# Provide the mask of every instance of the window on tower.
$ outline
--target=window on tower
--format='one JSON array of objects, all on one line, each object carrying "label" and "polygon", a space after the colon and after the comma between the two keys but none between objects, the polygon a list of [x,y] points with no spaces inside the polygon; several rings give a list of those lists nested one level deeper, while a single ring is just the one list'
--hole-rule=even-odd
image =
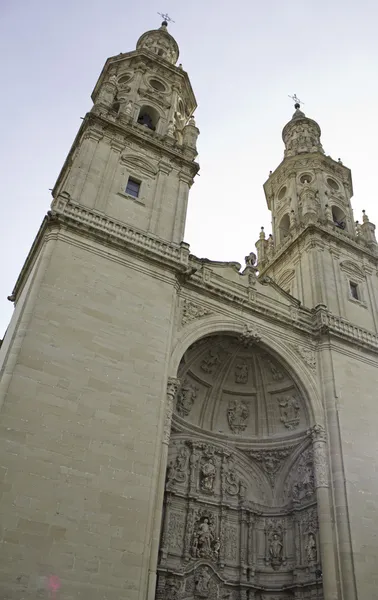
[{"label": "window on tower", "polygon": [[136,198],[138,198],[139,197],[141,182],[131,177],[129,177],[126,188],[125,193]]},{"label": "window on tower", "polygon": [[361,299],[359,297],[358,285],[355,283],[351,281],[349,283],[350,289],[350,293],[353,299],[357,300]]},{"label": "window on tower", "polygon": [[279,225],[279,237],[281,244],[289,234],[290,232],[290,219],[288,214],[285,214],[282,218]]},{"label": "window on tower", "polygon": [[333,221],[336,227],[340,229],[346,229],[346,224],[345,215],[343,211],[337,206],[332,206],[332,211]]},{"label": "window on tower", "polygon": [[147,128],[155,132],[157,124],[159,120],[159,115],[157,111],[153,107],[147,106],[143,106],[140,110],[139,115],[137,120],[138,124]]}]

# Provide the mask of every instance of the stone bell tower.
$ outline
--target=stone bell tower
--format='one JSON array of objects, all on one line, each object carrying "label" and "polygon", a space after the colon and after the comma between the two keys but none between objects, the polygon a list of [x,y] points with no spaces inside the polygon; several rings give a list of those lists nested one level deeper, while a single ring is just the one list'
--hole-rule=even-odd
[{"label": "stone bell tower", "polygon": [[370,328],[376,329],[375,315],[377,308],[378,289],[373,276],[373,268],[376,262],[377,250],[375,227],[364,212],[362,224],[354,220],[351,202],[353,191],[351,172],[342,162],[325,155],[320,139],[321,133],[319,125],[305,115],[297,103],[292,119],[285,125],[282,135],[285,146],[284,159],[264,185],[268,207],[272,215],[272,234],[266,239],[263,229],[257,243],[260,274],[270,277],[286,291],[300,300],[305,306],[312,308],[319,304],[324,304],[334,313]]},{"label": "stone bell tower", "polygon": [[169,241],[179,243],[183,240],[189,190],[199,166],[193,161],[197,155],[196,142],[199,133],[192,115],[197,105],[187,73],[176,63],[180,54],[177,43],[167,30],[167,22],[163,21],[159,29],[146,32],[138,40],[136,50],[108,58],[92,94],[94,105],[85,118],[53,190],[53,209],[59,209],[69,202],[73,205],[81,205]]},{"label": "stone bell tower", "polygon": [[164,21],[159,29],[142,34],[135,50],[108,59],[92,94],[94,106],[86,115],[54,187],[51,209],[45,216],[10,297],[16,307],[0,350],[0,471],[7,479],[1,488],[0,508],[8,563],[0,578],[0,598],[49,597],[59,589],[59,597],[89,600],[115,599],[142,600],[154,598],[162,500],[158,475],[161,461],[167,385],[167,365],[174,329],[179,277],[189,269],[189,247],[183,240],[189,188],[199,168],[195,160],[198,131],[193,118],[196,102],[187,73],[177,63],[179,50]]}]

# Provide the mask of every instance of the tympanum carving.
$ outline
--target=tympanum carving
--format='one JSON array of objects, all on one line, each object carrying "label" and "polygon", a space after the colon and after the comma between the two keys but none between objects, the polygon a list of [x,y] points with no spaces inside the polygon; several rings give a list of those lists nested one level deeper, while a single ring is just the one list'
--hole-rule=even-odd
[{"label": "tympanum carving", "polygon": [[214,371],[216,367],[219,363],[220,361],[220,354],[217,350],[210,349],[207,354],[203,359],[200,366],[201,366],[202,371],[209,374],[213,374]]},{"label": "tympanum carving", "polygon": [[243,361],[244,362],[238,362],[235,366],[235,383],[244,384],[248,383],[248,367],[247,363]]},{"label": "tympanum carving", "polygon": [[298,398],[294,395],[284,395],[277,398],[279,406],[280,414],[280,420],[284,425],[288,429],[293,429],[297,428],[300,422],[300,404]]},{"label": "tympanum carving", "polygon": [[184,381],[177,393],[176,410],[181,417],[185,417],[189,415],[191,411],[198,392],[198,388],[192,384],[187,380],[184,380]]},{"label": "tympanum carving", "polygon": [[167,489],[171,489],[175,482],[182,484],[186,483],[188,475],[189,449],[184,446],[182,446],[179,451],[174,462],[172,461],[168,464],[167,471]]},{"label": "tympanum carving", "polygon": [[248,424],[249,410],[248,406],[244,400],[238,398],[234,398],[229,400],[227,412],[227,417],[228,423],[230,428],[233,433],[238,434],[242,433],[246,428]]}]

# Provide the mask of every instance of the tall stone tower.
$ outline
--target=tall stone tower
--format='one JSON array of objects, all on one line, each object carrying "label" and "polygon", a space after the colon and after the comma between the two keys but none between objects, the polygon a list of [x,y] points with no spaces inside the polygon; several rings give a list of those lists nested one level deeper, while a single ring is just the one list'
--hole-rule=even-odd
[{"label": "tall stone tower", "polygon": [[167,362],[171,342],[178,274],[188,269],[189,249],[183,241],[189,189],[198,170],[196,142],[199,133],[192,115],[197,105],[187,73],[177,63],[179,50],[164,21],[159,29],[142,34],[135,50],[108,59],[92,93],[93,107],[85,117],[55,185],[51,210],[44,220],[10,298],[16,308],[1,349],[2,461],[2,472],[7,473],[3,502],[6,508],[7,575],[0,578],[1,598],[15,598],[17,584],[12,565],[23,578],[23,597],[34,597],[35,590],[49,594],[49,576],[60,578],[62,598],[93,598],[146,598],[148,583],[154,591],[154,578],[149,576],[151,554],[157,553],[161,517],[154,515],[166,394]]},{"label": "tall stone tower", "polygon": [[318,124],[304,115],[299,106],[283,131],[285,157],[264,186],[274,230],[267,240],[263,230],[254,253],[247,254],[244,267],[235,261],[219,262],[193,256],[183,238],[189,189],[199,168],[195,161],[198,130],[192,117],[196,104],[187,74],[177,65],[178,48],[164,21],[160,29],[142,34],[135,51],[108,59],[93,92],[93,108],[85,117],[53,191],[53,199],[11,295],[15,310],[0,351],[0,595],[2,600],[40,599],[75,600],[354,600],[377,597],[378,563],[376,458],[378,454],[376,392],[378,365],[378,258],[373,226],[365,214],[361,224],[354,222],[351,205],[352,187],[350,170],[324,154]]},{"label": "tall stone tower", "polygon": [[[270,176],[264,187],[268,207],[272,214],[273,235],[266,239],[263,230],[258,244],[260,275],[270,276],[281,286],[310,309],[324,303],[333,313],[376,331],[377,323],[376,318],[378,306],[372,292],[376,278],[372,258],[377,256],[377,244],[375,236],[375,227],[364,212],[362,222],[354,221],[351,200],[353,190],[350,170],[342,164],[341,160],[336,161],[325,155],[320,139],[321,132],[319,125],[300,110],[300,105],[296,104],[293,116],[283,129],[282,136],[285,145],[284,160]],[[370,310],[364,310],[368,305]]]}]

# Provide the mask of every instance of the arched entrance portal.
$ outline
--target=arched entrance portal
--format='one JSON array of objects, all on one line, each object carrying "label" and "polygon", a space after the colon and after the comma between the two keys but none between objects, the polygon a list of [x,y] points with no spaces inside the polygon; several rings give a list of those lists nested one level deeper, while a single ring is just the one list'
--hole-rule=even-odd
[{"label": "arched entrance portal", "polygon": [[313,462],[313,449],[309,429],[311,422],[306,400],[286,368],[251,337],[218,335],[207,337],[192,345],[181,360],[178,375],[180,386],[176,395],[169,450],[158,572],[157,600],[193,600],[197,598],[247,600],[322,599],[317,506]]}]

